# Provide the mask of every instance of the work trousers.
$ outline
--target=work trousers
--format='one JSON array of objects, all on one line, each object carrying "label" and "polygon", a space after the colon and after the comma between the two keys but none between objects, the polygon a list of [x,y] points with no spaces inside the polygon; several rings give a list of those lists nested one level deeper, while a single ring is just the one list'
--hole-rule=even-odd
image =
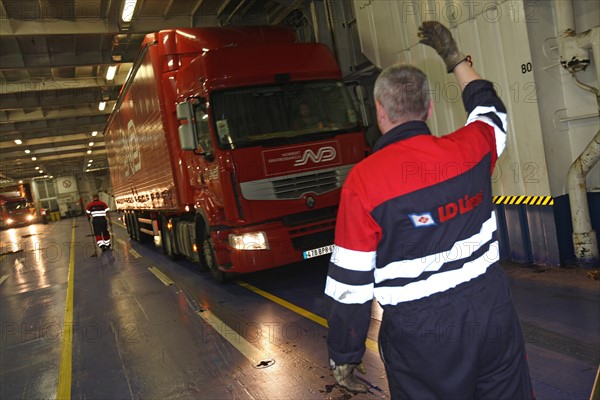
[{"label": "work trousers", "polygon": [[530,378],[522,332],[511,297],[508,281],[500,266],[494,265],[483,275],[448,291],[417,300],[392,306],[385,306],[379,337],[380,354],[386,369],[392,399],[533,399],[534,395]]},{"label": "work trousers", "polygon": [[93,217],[92,220],[93,232],[98,246],[110,246],[110,235],[108,229],[108,223],[106,217]]}]

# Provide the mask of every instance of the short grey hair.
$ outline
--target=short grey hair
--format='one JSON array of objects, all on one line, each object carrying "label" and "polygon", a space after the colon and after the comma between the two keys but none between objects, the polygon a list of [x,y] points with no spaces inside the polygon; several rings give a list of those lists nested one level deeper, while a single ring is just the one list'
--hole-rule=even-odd
[{"label": "short grey hair", "polygon": [[395,64],[383,70],[376,80],[374,88],[374,97],[381,105],[387,113],[391,122],[397,123],[401,123],[413,120],[426,121],[429,112],[430,94],[427,76],[419,69],[413,66],[405,64]]}]

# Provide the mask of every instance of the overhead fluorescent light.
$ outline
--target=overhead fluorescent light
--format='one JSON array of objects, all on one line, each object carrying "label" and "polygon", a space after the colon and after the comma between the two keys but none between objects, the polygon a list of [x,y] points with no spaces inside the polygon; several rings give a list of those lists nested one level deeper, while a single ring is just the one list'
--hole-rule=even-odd
[{"label": "overhead fluorescent light", "polygon": [[39,168],[41,167],[37,166],[36,165],[35,170],[39,170]]},{"label": "overhead fluorescent light", "polygon": [[99,107],[98,107],[100,111],[103,111],[104,110],[106,106],[106,102],[104,101],[103,101],[99,103]]},{"label": "overhead fluorescent light", "polygon": [[14,141],[17,145],[21,145],[22,144],[22,140],[20,139],[15,139]]},{"label": "overhead fluorescent light", "polygon": [[125,0],[122,13],[122,20],[125,22],[131,22],[134,13],[137,0]]},{"label": "overhead fluorescent light", "polygon": [[110,65],[108,68],[106,76],[106,80],[110,81],[114,79],[116,73],[117,67],[116,65]]},{"label": "overhead fluorescent light", "polygon": [[28,153],[29,155],[30,151],[29,149],[25,149],[24,151],[27,155]]},{"label": "overhead fluorescent light", "polygon": [[90,159],[89,162],[90,163],[92,163],[94,161]]},{"label": "overhead fluorescent light", "polygon": [[94,142],[92,141],[90,141],[89,144],[90,147],[94,146]]},{"label": "overhead fluorescent light", "polygon": [[87,150],[87,154],[91,154],[92,152],[91,148],[90,150]]},{"label": "overhead fluorescent light", "polygon": [[91,135],[94,137],[97,136],[98,132],[99,131],[93,131]]},{"label": "overhead fluorescent light", "polygon": [[36,161],[38,159],[34,156],[32,157],[31,158],[32,161]]}]

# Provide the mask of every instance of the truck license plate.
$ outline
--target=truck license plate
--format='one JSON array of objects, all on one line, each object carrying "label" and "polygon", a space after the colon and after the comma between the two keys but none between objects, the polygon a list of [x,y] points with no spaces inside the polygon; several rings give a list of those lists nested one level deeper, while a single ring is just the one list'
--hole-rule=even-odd
[{"label": "truck license plate", "polygon": [[307,259],[323,255],[332,253],[333,251],[334,245],[330,245],[318,248],[309,250],[303,252],[303,259]]}]

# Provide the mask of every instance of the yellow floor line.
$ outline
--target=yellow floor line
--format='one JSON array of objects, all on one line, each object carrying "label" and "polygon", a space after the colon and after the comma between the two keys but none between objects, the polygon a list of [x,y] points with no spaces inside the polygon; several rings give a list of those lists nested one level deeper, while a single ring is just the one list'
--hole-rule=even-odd
[{"label": "yellow floor line", "polygon": [[[243,281],[237,280],[234,282],[239,285],[284,307],[313,321],[322,326],[328,328],[328,324],[325,318],[319,316],[311,312],[293,304],[281,298],[267,292]],[[366,339],[366,347],[371,350],[378,352],[378,346],[377,342],[371,339]]]},{"label": "yellow floor line", "polygon": [[74,267],[75,253],[74,249],[75,241],[75,221],[73,221],[72,228],[71,242],[67,290],[66,304],[62,342],[62,347],[58,382],[57,399],[71,399],[72,372],[72,353],[73,331],[73,314],[74,282]]}]

